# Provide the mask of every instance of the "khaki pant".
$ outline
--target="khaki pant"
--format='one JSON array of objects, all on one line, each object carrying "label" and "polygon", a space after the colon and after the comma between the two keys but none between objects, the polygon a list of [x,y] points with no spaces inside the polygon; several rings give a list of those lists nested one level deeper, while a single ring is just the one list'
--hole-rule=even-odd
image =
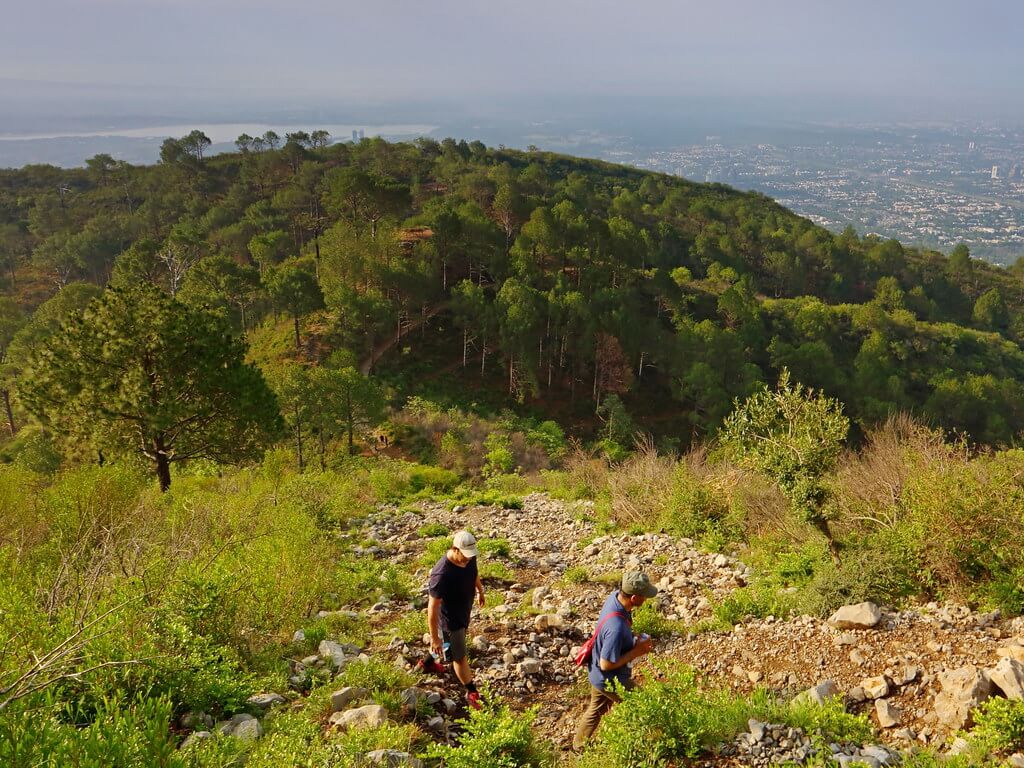
[{"label": "khaki pant", "polygon": [[[615,704],[621,701],[620,697],[613,693],[604,691],[591,686],[589,702],[579,722],[573,741],[573,749],[578,751],[583,748],[593,735],[601,719],[611,708]],[[624,687],[628,689],[634,688],[631,679]]]}]

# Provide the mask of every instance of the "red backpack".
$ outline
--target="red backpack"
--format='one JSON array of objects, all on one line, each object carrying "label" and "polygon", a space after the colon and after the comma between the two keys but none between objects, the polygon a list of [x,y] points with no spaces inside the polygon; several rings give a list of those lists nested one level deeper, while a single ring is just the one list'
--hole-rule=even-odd
[{"label": "red backpack", "polygon": [[615,611],[606,615],[598,624],[594,632],[586,641],[579,652],[573,660],[575,665],[589,667],[593,648],[597,638],[604,623],[610,618],[614,616],[621,616],[631,627],[631,621],[625,612]]}]

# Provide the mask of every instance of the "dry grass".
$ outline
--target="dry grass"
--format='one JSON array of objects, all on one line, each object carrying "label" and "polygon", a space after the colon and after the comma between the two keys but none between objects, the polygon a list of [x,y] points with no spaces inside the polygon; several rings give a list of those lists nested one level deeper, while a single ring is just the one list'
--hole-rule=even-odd
[{"label": "dry grass", "polygon": [[835,512],[832,528],[837,534],[842,535],[857,531],[894,527],[903,515],[904,493],[910,479],[926,468],[939,468],[968,461],[963,446],[952,446],[945,442],[942,434],[916,421],[908,414],[898,414],[891,417],[882,425],[867,433],[866,445],[858,451],[849,451],[842,457],[833,485]]}]

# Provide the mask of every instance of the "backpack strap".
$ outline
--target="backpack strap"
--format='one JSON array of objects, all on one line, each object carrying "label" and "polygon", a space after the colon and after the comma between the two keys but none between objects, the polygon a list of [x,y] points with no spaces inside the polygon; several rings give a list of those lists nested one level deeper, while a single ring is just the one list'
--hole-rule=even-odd
[{"label": "backpack strap", "polygon": [[627,625],[631,627],[631,620],[624,611],[615,611],[604,616],[598,624],[591,638],[592,651],[596,646],[596,642],[602,627],[608,619],[618,616],[626,621]]}]

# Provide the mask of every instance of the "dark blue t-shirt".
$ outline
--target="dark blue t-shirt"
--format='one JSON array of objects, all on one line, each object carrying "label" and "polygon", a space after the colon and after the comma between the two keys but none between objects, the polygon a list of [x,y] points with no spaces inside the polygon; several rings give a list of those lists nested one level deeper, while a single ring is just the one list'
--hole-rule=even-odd
[{"label": "dark blue t-shirt", "polygon": [[625,686],[631,678],[631,670],[627,664],[613,671],[602,671],[599,662],[602,658],[610,662],[616,662],[634,646],[634,638],[631,626],[631,613],[618,600],[619,591],[615,590],[606,600],[598,620],[598,624],[609,614],[617,612],[626,616],[613,616],[602,624],[593,647],[588,677],[591,684],[596,688],[604,690],[606,681],[616,679]]},{"label": "dark blue t-shirt", "polygon": [[471,558],[465,566],[458,566],[448,560],[447,555],[440,559],[431,571],[428,583],[428,594],[441,600],[441,619],[443,628],[450,632],[468,628],[475,591],[478,572],[476,558]]}]

